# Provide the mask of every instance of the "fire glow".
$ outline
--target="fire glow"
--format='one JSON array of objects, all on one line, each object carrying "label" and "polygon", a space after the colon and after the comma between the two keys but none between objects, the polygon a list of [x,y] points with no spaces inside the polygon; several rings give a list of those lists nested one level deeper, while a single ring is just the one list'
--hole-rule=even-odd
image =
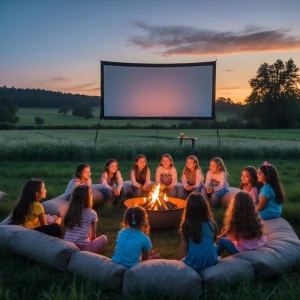
[{"label": "fire glow", "polygon": [[148,199],[144,198],[144,202],[140,204],[139,205],[143,207],[147,210],[163,210],[161,211],[168,210],[172,210],[177,209],[177,205],[168,200],[167,196],[160,190],[160,184],[157,184],[159,185],[153,187],[152,191],[149,194],[149,195]]}]

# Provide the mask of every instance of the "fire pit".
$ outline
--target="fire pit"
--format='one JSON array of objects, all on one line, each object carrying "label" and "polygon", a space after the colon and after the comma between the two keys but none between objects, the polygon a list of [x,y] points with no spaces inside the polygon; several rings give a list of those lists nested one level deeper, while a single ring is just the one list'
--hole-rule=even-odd
[{"label": "fire pit", "polygon": [[162,230],[171,229],[175,228],[179,226],[183,211],[186,205],[186,201],[182,199],[167,197],[160,192],[159,186],[154,187],[153,192],[150,192],[148,199],[144,198],[132,198],[125,201],[124,203],[126,207],[141,206],[145,208],[149,220],[150,226],[152,230]]}]

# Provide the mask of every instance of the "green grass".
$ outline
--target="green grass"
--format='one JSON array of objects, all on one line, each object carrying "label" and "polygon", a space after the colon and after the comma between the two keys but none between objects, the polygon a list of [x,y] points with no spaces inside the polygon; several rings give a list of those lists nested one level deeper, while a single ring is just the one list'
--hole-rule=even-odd
[{"label": "green grass", "polygon": [[[20,119],[19,125],[35,125],[34,117],[38,116],[42,117],[45,121],[45,125],[93,125],[98,123],[100,112],[100,107],[94,107],[93,110],[94,119],[89,119],[87,120],[78,118],[73,116],[71,111],[65,116],[58,114],[59,108],[19,108],[16,114]],[[178,125],[181,121],[175,120],[162,120],[151,119],[147,120],[102,120],[100,124],[107,125],[116,125],[123,126],[129,123],[135,125],[145,126],[155,124],[170,126],[174,124]],[[216,113],[216,119],[219,121],[226,121],[228,117],[236,117],[236,114],[233,112],[227,112],[221,111]]]},{"label": "green grass", "polygon": [[[71,273],[52,270],[45,266],[15,255],[3,247],[0,251],[0,299],[111,299],[127,299],[121,294],[108,292],[96,284],[78,277]],[[64,192],[68,182],[72,177],[77,164],[82,161],[66,162],[26,162],[0,162],[0,174],[1,190],[9,195],[0,202],[0,220],[4,219],[12,210],[21,192],[23,186],[27,179],[33,177],[41,178],[45,181],[47,192],[47,199],[51,199]],[[223,290],[217,289],[206,293],[203,299],[298,299],[300,283],[300,266],[296,266],[293,270],[284,274],[279,280],[264,282],[242,283],[234,290]],[[282,179],[287,195],[287,200],[284,204],[282,216],[290,222],[299,236],[300,232],[300,186],[298,166],[292,160],[279,160],[274,163]],[[106,234],[108,238],[108,244],[102,254],[111,258],[115,246],[115,242],[125,208],[108,210],[106,206],[96,208],[99,218],[97,234]],[[160,253],[161,257],[168,259],[181,259],[180,240],[177,229],[163,232],[151,232],[150,236],[154,249]],[[260,160],[225,160],[229,173],[229,182],[231,186],[239,186],[241,169],[247,165],[253,165],[257,167],[261,162]],[[104,165],[104,159],[98,162],[85,161],[90,164],[92,171],[92,179],[94,183],[98,182],[99,174]],[[120,170],[125,181],[129,179],[129,171],[133,161],[119,161]],[[215,217],[219,227],[223,224],[224,209],[220,209],[215,212]],[[184,163],[184,159],[174,162],[180,176]],[[207,171],[209,160],[200,159],[200,164],[204,173]],[[158,161],[148,161],[153,178]]]}]

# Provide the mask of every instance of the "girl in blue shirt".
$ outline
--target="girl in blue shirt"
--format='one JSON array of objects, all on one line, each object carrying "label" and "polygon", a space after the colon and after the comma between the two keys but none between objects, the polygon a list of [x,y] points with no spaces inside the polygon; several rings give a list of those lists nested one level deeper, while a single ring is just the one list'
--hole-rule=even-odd
[{"label": "girl in blue shirt", "polygon": [[191,193],[187,199],[186,207],[184,213],[180,231],[182,240],[182,250],[185,257],[181,260],[198,272],[208,267],[214,266],[218,261],[218,257],[214,243],[216,240],[217,227],[212,215],[209,203],[207,201],[201,193]]},{"label": "girl in blue shirt", "polygon": [[152,245],[149,237],[150,227],[148,223],[147,213],[146,215],[145,209],[139,206],[138,206],[128,208],[125,212],[123,222],[123,229],[120,230],[117,237],[115,250],[113,255],[112,260],[120,264],[129,269],[140,262],[145,260],[159,258],[159,254],[151,250],[149,257],[149,251],[152,247]]},{"label": "girl in blue shirt", "polygon": [[258,182],[262,182],[263,186],[260,191],[259,196],[259,202],[256,209],[264,221],[265,220],[279,218],[281,214],[282,208],[282,204],[285,199],[285,192],[280,180],[278,173],[275,167],[269,163],[265,161],[258,169],[257,176]]}]

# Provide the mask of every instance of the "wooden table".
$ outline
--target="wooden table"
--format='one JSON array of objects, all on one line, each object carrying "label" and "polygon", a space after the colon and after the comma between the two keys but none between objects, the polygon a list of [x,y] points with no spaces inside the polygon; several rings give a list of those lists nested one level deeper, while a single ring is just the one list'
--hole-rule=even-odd
[{"label": "wooden table", "polygon": [[180,146],[182,146],[182,141],[185,140],[191,140],[192,142],[192,147],[194,150],[195,146],[195,140],[199,139],[198,138],[190,137],[177,137],[177,139],[180,139]]}]

